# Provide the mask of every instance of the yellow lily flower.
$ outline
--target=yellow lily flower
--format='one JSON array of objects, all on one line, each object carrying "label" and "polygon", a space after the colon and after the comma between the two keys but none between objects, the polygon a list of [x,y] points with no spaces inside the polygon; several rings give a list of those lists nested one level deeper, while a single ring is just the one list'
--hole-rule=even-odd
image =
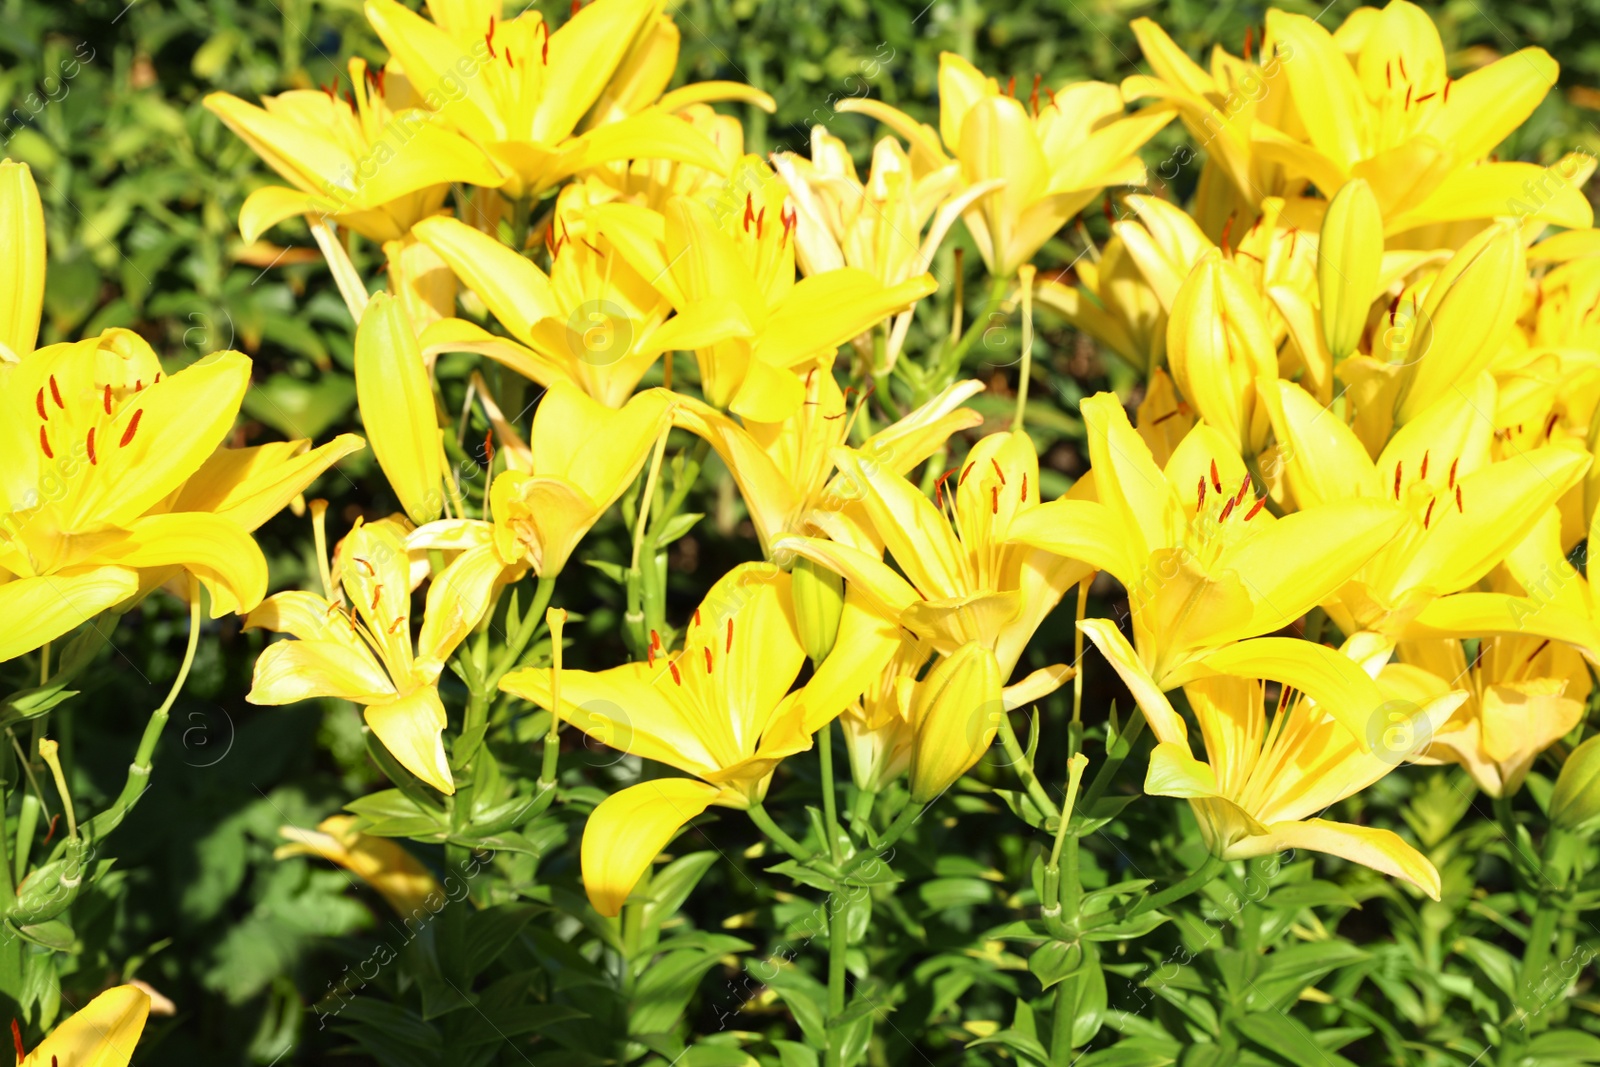
[{"label": "yellow lily flower", "polygon": [[795,250],[791,236],[797,219],[785,186],[758,158],[745,157],[712,207],[696,199],[678,197],[669,202],[665,216],[634,205],[612,204],[594,210],[600,228],[628,262],[672,303],[678,314],[652,335],[651,344],[661,349],[695,349],[703,393],[713,406],[765,423],[786,420],[803,402],[805,388],[793,369],[835,351],[839,345],[934,291],[936,284],[926,273],[888,287],[862,270],[846,267],[795,281]]},{"label": "yellow lily flower", "polygon": [[388,82],[387,67],[372,71],[361,58],[350,59],[351,90],[342,97],[332,85],[327,90],[296,90],[265,98],[260,108],[222,91],[208,95],[203,103],[293,187],[267,186],[252,193],[240,210],[240,231],[248,243],[281,221],[296,216],[324,216],[378,243],[402,239],[416,222],[439,211],[453,182],[494,188],[506,180],[494,160],[476,145],[453,130],[406,87]]},{"label": "yellow lily flower", "polygon": [[672,309],[665,297],[619,255],[609,241],[588,224],[581,186],[568,186],[558,202],[549,274],[494,238],[455,219],[440,217],[421,222],[414,231],[487,306],[516,342],[492,335],[465,320],[451,319],[430,326],[419,339],[425,352],[472,351],[487,355],[543,386],[567,380],[609,407],[620,407],[662,352],[650,339]]},{"label": "yellow lily flower", "polygon": [[1172,118],[1171,112],[1154,110],[1126,116],[1118,87],[1098,82],[1070,83],[1040,99],[1037,84],[1027,106],[955,53],[941,53],[939,78],[940,122],[938,133],[879,101],[851,98],[840,102],[840,110],[861,112],[880,120],[936,164],[958,161],[964,188],[998,179],[1006,183],[974,202],[962,215],[992,277],[1010,278],[1069,220],[1111,185],[1145,183],[1145,168],[1135,153]]},{"label": "yellow lily flower", "polygon": [[[1285,81],[1284,68],[1294,60],[1293,46],[1287,42],[1263,43],[1260,63],[1253,62],[1247,41],[1244,57],[1234,56],[1218,45],[1212,49],[1210,71],[1193,62],[1159,25],[1147,18],[1137,18],[1129,24],[1155,76],[1136,75],[1125,78],[1120,87],[1125,99],[1155,98],[1175,109],[1196,144],[1206,152],[1207,162],[1202,179],[1202,193],[1214,173],[1225,174],[1232,197],[1199,196],[1196,214],[1213,234],[1222,217],[1207,209],[1210,203],[1236,199],[1251,207],[1267,197],[1295,197],[1303,191],[1307,181],[1255,147],[1252,133],[1258,126],[1281,127],[1292,122],[1293,106]],[[1186,164],[1191,157],[1183,147],[1169,164]]]},{"label": "yellow lily flower", "polygon": [[1401,662],[1385,666],[1377,681],[1388,697],[1422,706],[1464,682],[1468,697],[1451,718],[1439,726],[1422,753],[1423,761],[1461,764],[1485,793],[1496,798],[1516,793],[1536,757],[1579,724],[1591,686],[1588,671],[1578,652],[1547,638],[1504,635],[1484,638],[1478,655],[1469,665],[1460,640],[1405,641],[1397,649]]},{"label": "yellow lily flower", "polygon": [[406,919],[419,911],[430,897],[443,897],[443,891],[437,880],[412,854],[392,839],[363,834],[354,829],[359,820],[355,815],[337,815],[324,819],[314,831],[290,826],[280,827],[279,834],[289,842],[273,851],[275,860],[307,855],[316,856],[343,867],[359,877],[384,897],[397,914]]},{"label": "yellow lily flower", "polygon": [[[980,183],[956,194],[960,168],[951,162],[931,171],[891,137],[882,138],[874,148],[868,180],[862,184],[845,144],[818,125],[812,129],[812,156],[810,161],[793,153],[776,154],[772,161],[790,190],[796,212],[795,247],[800,269],[807,277],[848,266],[872,275],[885,286],[894,286],[926,272],[952,224],[972,202],[1001,185],[998,181]],[[880,365],[872,368],[878,375],[892,369],[905,342],[911,319],[909,310],[896,318]],[[860,336],[854,341],[863,359],[870,363],[872,352],[870,337]]]},{"label": "yellow lily flower", "polygon": [[0,257],[0,340],[0,364],[17,361],[34,349],[40,321],[46,272],[46,238],[41,203],[28,165],[0,159],[0,249],[6,249]]},{"label": "yellow lily flower", "polygon": [[[712,444],[738,485],[764,553],[771,558],[773,541],[789,533],[805,534],[820,530],[837,540],[857,543],[861,538],[851,503],[834,471],[834,449],[845,444],[851,422],[844,397],[831,371],[822,362],[805,377],[806,402],[788,418],[775,424],[747,420],[743,425],[702,403],[681,397],[674,422]],[[982,415],[958,406],[983,389],[981,382],[968,380],[955,383],[912,412],[868,438],[860,447],[863,453],[896,474],[906,474],[940,448],[951,435],[981,424]]]},{"label": "yellow lily flower", "polygon": [[0,661],[28,652],[136,593],[141,573],[182,566],[205,584],[213,596],[213,617],[250,610],[266,592],[266,560],[242,525],[215,513],[172,511],[166,500],[204,467],[232,426],[249,378],[250,360],[236,352],[216,353],[167,378],[146,343],[127,331],[110,331],[101,338],[51,346],[14,363],[0,363],[0,394],[7,412],[0,434],[0,492],[5,497],[0,527],[0,613],[4,621]]},{"label": "yellow lily flower", "polygon": [[[576,184],[584,188],[590,199],[597,203],[618,199],[661,212],[674,196],[713,196],[746,153],[743,126],[737,117],[718,113],[708,104],[692,103],[674,112],[676,117],[704,136],[718,154],[719,164],[714,169],[662,158],[622,160],[597,166],[585,172]],[[775,110],[775,103],[763,93],[743,87],[760,98],[750,101],[770,113]],[[675,94],[670,92],[662,103]]]},{"label": "yellow lily flower", "polygon": [[127,1067],[144,1028],[151,1005],[151,997],[135,984],[124,984],[101,993],[50,1033],[36,1048],[19,1058],[18,1067]]},{"label": "yellow lily flower", "polygon": [[1115,235],[1102,247],[1098,261],[1081,260],[1072,268],[1079,286],[1074,288],[1063,278],[1046,278],[1035,284],[1035,305],[1057,313],[1146,376],[1161,365],[1166,355],[1167,315],[1164,306],[1120,236]]},{"label": "yellow lily flower", "polygon": [[637,477],[655,443],[670,426],[674,407],[681,399],[659,388],[639,394],[615,411],[583,394],[577,387],[563,381],[553,384],[534,413],[530,446],[514,440],[505,447],[508,467],[490,485],[490,521],[445,519],[419,527],[409,538],[410,548],[477,549],[490,552],[511,579],[531,570],[547,579],[560,573],[583,537]]},{"label": "yellow lily flower", "polygon": [[601,915],[616,916],[644,870],[681,827],[713,804],[744,809],[764,797],[773,769],[785,757],[810,748],[812,735],[866,689],[893,652],[895,640],[869,612],[846,607],[835,648],[801,689],[789,692],[806,659],[796,628],[789,575],[772,565],[752,563],[733,568],[711,588],[685,632],[685,647],[676,654],[652,646],[648,660],[597,672],[528,668],[507,674],[500,688],[549,710],[607,746],[673,766],[696,777],[649,780],[609,796],[590,814],[581,849],[583,876],[590,902]]},{"label": "yellow lily flower", "polygon": [[[1407,730],[1393,730],[1384,693],[1356,662],[1330,649],[1294,638],[1263,638],[1243,642],[1206,656],[1203,671],[1183,688],[1199,725],[1207,759],[1194,757],[1185,723],[1113,623],[1103,619],[1078,623],[1131,689],[1159,743],[1152,752],[1144,790],[1146,794],[1187,798],[1211,852],[1224,859],[1243,859],[1295,848],[1328,853],[1412,883],[1437,901],[1441,885],[1435,866],[1391,831],[1327,820],[1314,816],[1377,781],[1400,763],[1414,757],[1466,696],[1462,691],[1447,692],[1414,711]],[[1267,712],[1262,678],[1283,686],[1275,711]],[[1375,748],[1374,739],[1383,729],[1391,732]]]},{"label": "yellow lily flower", "polygon": [[1271,427],[1264,406],[1256,400],[1256,379],[1276,381],[1278,369],[1276,349],[1269,329],[1266,310],[1242,269],[1212,250],[1185,279],[1174,298],[1168,325],[1168,362],[1179,389],[1210,426],[1214,427],[1236,453],[1253,456],[1260,452]]},{"label": "yellow lily flower", "polygon": [[255,704],[280,705],[317,697],[335,697],[363,705],[366,723],[403,767],[444,794],[455,792],[441,737],[447,721],[436,683],[452,652],[491,607],[493,590],[502,568],[488,553],[464,553],[431,582],[418,640],[412,642],[409,565],[404,527],[392,520],[357,525],[345,540],[336,558],[335,580],[341,582],[343,595],[290,591],[271,596],[249,615],[244,626],[289,634],[297,640],[270,643],[255,663],[253,686],[246,699]]},{"label": "yellow lily flower", "polygon": [[1102,393],[1082,401],[1096,500],[1065,498],[1041,505],[1016,518],[1007,534],[1010,541],[1085,562],[1118,578],[1128,592],[1136,648],[1143,668],[1167,690],[1195,678],[1211,650],[1285,627],[1331,596],[1394,536],[1402,521],[1393,506],[1379,501],[1333,500],[1280,519],[1272,515],[1232,444],[1210,425],[1196,424],[1161,469],[1114,394]]},{"label": "yellow lily flower", "polygon": [[1559,446],[1536,448],[1497,462],[1491,456],[1495,387],[1491,376],[1482,373],[1402,426],[1374,462],[1349,426],[1291,382],[1262,383],[1278,439],[1284,449],[1286,482],[1301,509],[1327,506],[1330,502],[1393,501],[1403,515],[1403,523],[1325,607],[1346,635],[1370,629],[1397,639],[1432,599],[1467,589],[1484,577],[1527,535],[1546,510],[1580,480],[1590,460],[1587,454]]},{"label": "yellow lily flower", "polygon": [[1068,589],[1089,572],[1089,566],[1012,542],[1014,528],[1040,506],[1037,456],[1032,442],[1023,432],[988,435],[974,445],[962,467],[947,474],[936,505],[904,477],[864,453],[838,447],[833,454],[847,493],[857,494],[874,530],[904,577],[868,549],[849,543],[810,537],[785,536],[772,544],[773,553],[798,555],[840,573],[872,602],[876,611],[930,642],[936,650],[948,656],[972,641],[995,653],[1002,681],[1010,675],[1035,630]]},{"label": "yellow lily flower", "polygon": [[1250,130],[1253,152],[1282,164],[1290,174],[1310,179],[1330,199],[1351,178],[1367,179],[1383,212],[1385,233],[1393,235],[1433,224],[1514,215],[1567,227],[1589,227],[1594,214],[1580,187],[1570,181],[1561,163],[1550,169],[1526,163],[1484,161],[1495,147],[1527,118],[1557,80],[1557,64],[1540,48],[1527,48],[1458,79],[1450,78],[1440,34],[1425,11],[1405,0],[1392,0],[1378,13],[1354,13],[1336,37],[1310,17],[1271,9],[1266,16],[1267,47],[1291,48],[1294,57],[1280,64],[1298,121],[1270,125],[1259,119]]},{"label": "yellow lily flower", "polygon": [[369,301],[358,325],[354,360],[358,403],[375,457],[401,504],[414,522],[425,523],[437,517],[443,509],[445,464],[431,381],[410,318],[401,302],[380,292]]},{"label": "yellow lily flower", "polygon": [[393,0],[369,0],[364,7],[369,21],[418,94],[464,137],[483,148],[507,176],[502,191],[511,199],[534,198],[585,168],[621,159],[659,156],[716,170],[721,158],[707,139],[660,107],[651,107],[576,134],[579,123],[597,102],[643,32],[649,32],[657,14],[655,0],[593,0],[553,32],[541,13],[532,9],[506,21],[493,11],[479,28],[452,24],[450,30],[429,21]]}]

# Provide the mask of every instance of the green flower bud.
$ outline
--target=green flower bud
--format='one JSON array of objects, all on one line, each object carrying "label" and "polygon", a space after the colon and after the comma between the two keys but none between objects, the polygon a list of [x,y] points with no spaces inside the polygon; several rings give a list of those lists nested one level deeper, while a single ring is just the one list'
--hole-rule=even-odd
[{"label": "green flower bud", "polygon": [[792,596],[801,642],[814,665],[820,665],[832,650],[837,638],[844,600],[842,576],[801,557],[792,570]]},{"label": "green flower bud", "polygon": [[81,838],[70,840],[62,858],[47,863],[30,873],[18,888],[15,902],[5,917],[15,925],[28,926],[56,918],[74,902],[82,886],[85,874],[85,850]]},{"label": "green flower bud", "polygon": [[1324,339],[1335,362],[1357,351],[1372,302],[1377,295],[1384,245],[1382,217],[1376,198],[1366,180],[1356,179],[1347,182],[1334,197],[1324,216],[1318,250],[1318,274]]},{"label": "green flower bud", "polygon": [[1564,829],[1573,829],[1594,819],[1600,812],[1600,734],[1580,744],[1568,757],[1559,774],[1549,804],[1549,815],[1553,824]]}]

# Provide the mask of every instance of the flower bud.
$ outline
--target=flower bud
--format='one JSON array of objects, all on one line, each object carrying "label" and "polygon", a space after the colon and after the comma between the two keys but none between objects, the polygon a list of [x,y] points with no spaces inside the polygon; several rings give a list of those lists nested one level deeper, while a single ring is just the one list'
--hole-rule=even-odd
[{"label": "flower bud", "polygon": [[1600,734],[1578,745],[1563,764],[1550,799],[1549,815],[1553,824],[1564,829],[1573,829],[1600,815]]},{"label": "flower bud", "polygon": [[1395,411],[1396,424],[1403,425],[1455,387],[1473,382],[1501,351],[1520,311],[1526,274],[1525,253],[1520,230],[1513,224],[1496,224],[1472,238],[1448,261],[1428,288],[1405,359]]},{"label": "flower bud", "polygon": [[981,759],[998,731],[999,717],[1004,714],[1000,670],[994,652],[972,641],[938,662],[916,687],[910,705],[915,734],[911,763],[911,796],[916,803],[926,803],[943,792]]},{"label": "flower bud", "polygon": [[401,301],[380,293],[371,299],[358,327],[355,342],[355,371],[358,401],[369,444],[406,514],[419,525],[437,518],[442,511],[443,462],[433,392],[414,329]]},{"label": "flower bud", "polygon": [[1243,455],[1253,455],[1263,446],[1270,426],[1265,407],[1256,400],[1256,380],[1277,378],[1277,354],[1260,294],[1240,267],[1213,249],[1195,266],[1174,297],[1167,330],[1168,362],[1180,391],[1205,420],[1221,432]]},{"label": "flower bud", "polygon": [[15,902],[6,914],[8,920],[18,926],[34,925],[58,917],[76,900],[84,880],[85,848],[81,837],[67,841],[67,849],[61,858],[47,863],[30,873],[18,888]]},{"label": "flower bud", "polygon": [[1382,216],[1369,184],[1361,178],[1348,181],[1333,198],[1324,217],[1318,251],[1318,281],[1320,289],[1323,337],[1336,363],[1357,350],[1377,290],[1384,248]]},{"label": "flower bud", "polygon": [[796,620],[802,645],[814,665],[820,665],[832,650],[836,641],[844,603],[843,578],[829,569],[819,566],[808,559],[800,558],[793,568],[791,589]]}]

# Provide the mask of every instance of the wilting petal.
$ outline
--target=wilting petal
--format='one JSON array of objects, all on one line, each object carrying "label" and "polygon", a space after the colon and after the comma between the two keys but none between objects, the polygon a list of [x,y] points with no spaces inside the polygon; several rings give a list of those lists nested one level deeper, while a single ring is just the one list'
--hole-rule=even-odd
[{"label": "wilting petal", "polygon": [[685,824],[705,811],[721,794],[719,787],[692,779],[669,778],[642,782],[607,797],[591,814],[584,831],[581,849],[581,863],[585,890],[594,909],[604,916],[617,916],[636,883],[665,846]]}]

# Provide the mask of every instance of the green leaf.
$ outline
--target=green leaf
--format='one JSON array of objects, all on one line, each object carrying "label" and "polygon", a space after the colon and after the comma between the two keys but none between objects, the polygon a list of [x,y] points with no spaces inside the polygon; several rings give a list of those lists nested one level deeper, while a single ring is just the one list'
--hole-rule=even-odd
[{"label": "green leaf", "polygon": [[919,898],[933,911],[986,904],[995,898],[995,887],[990,883],[979,879],[963,878],[934,878],[917,886]]},{"label": "green leaf", "polygon": [[1017,1031],[1008,1029],[999,1031],[987,1037],[977,1039],[968,1043],[966,1047],[969,1050],[983,1046],[998,1045],[1011,1051],[1019,1057],[1042,1067],[1053,1067],[1048,1051],[1036,1040]]},{"label": "green leaf", "polygon": [[1263,902],[1266,907],[1279,910],[1298,910],[1309,907],[1334,906],[1360,910],[1360,901],[1345,889],[1337,884],[1321,880],[1314,881],[1285,886],[1272,890]]},{"label": "green leaf", "polygon": [[397,789],[386,789],[357,799],[344,805],[345,810],[375,821],[400,818],[410,818],[422,815],[443,817],[443,811],[436,809],[423,809],[416,801]]},{"label": "green leaf", "polygon": [[786,875],[795,882],[830,893],[839,893],[842,888],[841,881],[828,877],[809,866],[790,859],[766,869],[768,873]]},{"label": "green leaf", "polygon": [[685,536],[704,515],[699,513],[687,513],[675,515],[654,532],[654,542],[657,548],[662,548]]},{"label": "green leaf", "polygon": [[1329,1067],[1356,1067],[1350,1061],[1318,1045],[1305,1027],[1283,1013],[1270,1011],[1261,1011],[1240,1016],[1235,1023],[1237,1029],[1247,1038],[1278,1058],[1286,1058],[1292,1062],[1308,1064],[1325,1064]]},{"label": "green leaf", "polygon": [[1573,1063],[1600,1063],[1600,1037],[1572,1029],[1548,1031],[1537,1036],[1528,1044],[1526,1057],[1520,1062],[1528,1067],[1543,1067],[1553,1061],[1565,1061]]}]

